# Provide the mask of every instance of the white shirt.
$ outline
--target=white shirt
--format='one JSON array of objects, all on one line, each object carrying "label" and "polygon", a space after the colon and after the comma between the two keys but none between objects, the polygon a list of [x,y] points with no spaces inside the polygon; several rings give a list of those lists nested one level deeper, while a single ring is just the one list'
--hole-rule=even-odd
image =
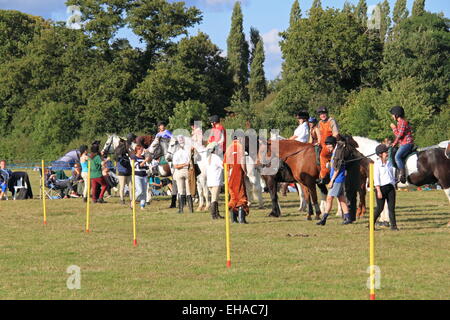
[{"label": "white shirt", "polygon": [[304,123],[300,124],[294,132],[294,136],[296,136],[296,138],[295,140],[300,142],[307,143],[308,143],[309,137],[309,126],[307,122],[302,122]]},{"label": "white shirt", "polygon": [[173,165],[178,165],[185,164],[190,162],[190,152],[186,149],[181,148],[173,154]]},{"label": "white shirt", "polygon": [[390,184],[394,185],[395,187],[395,180],[394,169],[390,161],[388,160],[386,164],[382,163],[381,159],[378,159],[374,164],[374,185],[377,186],[384,186]]},{"label": "white shirt", "polygon": [[214,187],[221,186],[223,183],[223,162],[221,158],[217,155],[215,154],[210,154],[212,155],[208,156],[207,163],[207,186],[210,187]]}]

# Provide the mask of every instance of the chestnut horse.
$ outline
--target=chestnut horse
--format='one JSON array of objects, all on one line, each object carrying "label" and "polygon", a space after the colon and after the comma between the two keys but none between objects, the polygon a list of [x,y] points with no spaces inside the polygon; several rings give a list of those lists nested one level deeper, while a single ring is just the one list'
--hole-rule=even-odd
[{"label": "chestnut horse", "polygon": [[[316,153],[312,144],[303,143],[293,140],[278,140],[276,145],[271,140],[263,141],[260,137],[258,156],[258,160],[264,169],[262,175],[270,194],[272,203],[272,210],[268,216],[281,217],[281,212],[278,200],[277,188],[278,182],[299,183],[305,194],[305,199],[307,199],[309,209],[307,219],[310,220],[313,213],[313,204],[316,212],[316,219],[320,219],[321,214],[317,199],[316,180],[319,175],[319,168],[316,164]],[[272,163],[273,157],[277,157],[279,161],[276,168],[267,169],[267,163]],[[272,174],[267,174],[270,169]]]}]

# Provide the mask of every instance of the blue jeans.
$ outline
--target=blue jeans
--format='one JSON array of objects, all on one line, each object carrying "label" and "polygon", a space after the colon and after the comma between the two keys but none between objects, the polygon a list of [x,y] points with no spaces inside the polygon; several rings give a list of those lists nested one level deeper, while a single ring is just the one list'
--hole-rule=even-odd
[{"label": "blue jeans", "polygon": [[136,201],[140,201],[140,205],[141,207],[145,207],[146,202],[147,190],[147,186],[148,178],[135,175],[135,199]]},{"label": "blue jeans", "polygon": [[404,159],[406,156],[406,155],[410,153],[413,147],[413,144],[406,144],[400,146],[396,154],[395,155],[395,161],[399,169],[404,169],[405,167]]}]

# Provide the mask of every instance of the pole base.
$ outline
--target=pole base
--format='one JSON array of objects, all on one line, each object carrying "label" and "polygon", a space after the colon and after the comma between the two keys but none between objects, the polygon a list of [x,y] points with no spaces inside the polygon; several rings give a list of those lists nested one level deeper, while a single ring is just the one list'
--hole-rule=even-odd
[{"label": "pole base", "polygon": [[43,224],[46,225],[47,225],[47,221],[44,221]]},{"label": "pole base", "polygon": [[375,300],[375,294],[370,294],[370,300]]},{"label": "pole base", "polygon": [[133,246],[136,247],[137,245],[137,240],[135,240],[137,239],[133,240]]},{"label": "pole base", "polygon": [[229,259],[226,264],[227,269],[228,268],[231,268],[231,262]]}]

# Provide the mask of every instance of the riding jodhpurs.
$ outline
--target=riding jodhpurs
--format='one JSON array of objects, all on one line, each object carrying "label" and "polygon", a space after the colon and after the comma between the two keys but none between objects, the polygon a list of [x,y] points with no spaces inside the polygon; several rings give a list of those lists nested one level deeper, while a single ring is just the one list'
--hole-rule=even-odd
[{"label": "riding jodhpurs", "polygon": [[124,190],[126,185],[128,185],[130,198],[131,199],[132,181],[132,177],[130,176],[120,176],[119,174],[118,178],[119,182],[119,195],[121,200],[124,200]]},{"label": "riding jodhpurs", "polygon": [[175,171],[173,177],[176,181],[177,184],[178,194],[183,195],[191,195],[189,180],[189,172],[187,168],[183,168],[185,169],[175,169]]},{"label": "riding jodhpurs", "polygon": [[410,153],[413,147],[413,144],[404,144],[406,145],[401,145],[395,155],[395,161],[397,165],[398,169],[405,169],[405,156]]}]

